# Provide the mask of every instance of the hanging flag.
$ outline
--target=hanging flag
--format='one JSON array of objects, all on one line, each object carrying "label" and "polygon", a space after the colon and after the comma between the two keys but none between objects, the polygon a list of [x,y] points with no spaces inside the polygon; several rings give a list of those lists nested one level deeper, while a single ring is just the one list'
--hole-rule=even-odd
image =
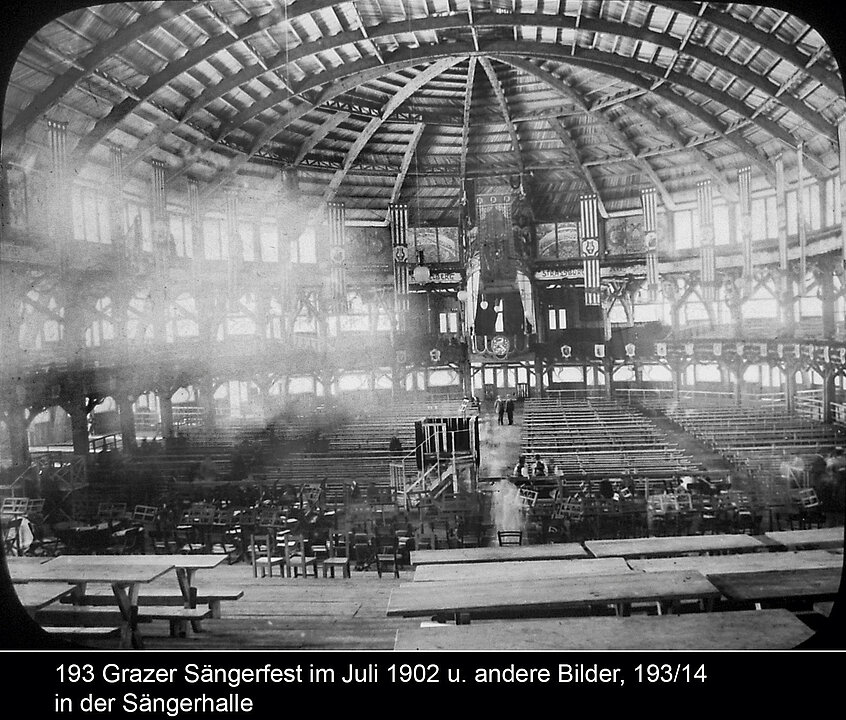
[{"label": "hanging flag", "polygon": [[713,203],[713,195],[710,179],[697,183],[697,203],[699,227],[701,269],[700,270],[700,281],[701,293],[703,300],[714,300],[716,296],[716,266],[714,232]]},{"label": "hanging flag", "polygon": [[599,237],[598,200],[595,194],[580,196],[580,211],[581,215],[580,234],[580,254],[583,260],[583,265],[585,289],[585,303],[589,306],[601,306],[601,274],[599,258],[600,252]]},{"label": "hanging flag", "polygon": [[408,205],[393,203],[389,205],[394,279],[394,291],[397,328],[401,330],[405,325],[408,309],[408,261],[409,257],[407,241],[408,219]]},{"label": "hanging flag", "polygon": [[656,200],[657,194],[654,186],[641,190],[641,200],[643,216],[643,227],[646,256],[646,265],[647,285],[650,301],[655,302],[658,294],[659,282],[657,251],[658,246],[657,235],[657,221]]},{"label": "hanging flag", "polygon": [[345,207],[343,203],[330,202],[327,207],[329,224],[330,285],[332,302],[339,311],[344,311],[346,307],[346,282],[345,271],[346,267],[345,228]]},{"label": "hanging flag", "polygon": [[807,226],[806,225],[806,212],[804,198],[804,143],[800,142],[797,147],[796,153],[797,159],[797,222],[800,255],[799,284],[798,290],[800,296],[805,295],[806,289],[807,260],[806,255]]},{"label": "hanging flag", "polygon": [[747,166],[738,170],[739,207],[740,225],[743,259],[743,276],[748,288],[750,287],[753,279],[752,225],[751,216],[751,168]]}]

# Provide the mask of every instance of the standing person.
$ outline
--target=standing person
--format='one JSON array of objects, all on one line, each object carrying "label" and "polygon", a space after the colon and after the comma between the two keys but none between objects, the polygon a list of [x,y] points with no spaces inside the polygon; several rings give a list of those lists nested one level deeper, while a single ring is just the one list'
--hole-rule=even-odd
[{"label": "standing person", "polygon": [[503,426],[503,418],[505,411],[505,403],[501,397],[502,396],[497,396],[494,406],[498,419],[498,424]]},{"label": "standing person", "polygon": [[514,403],[513,396],[509,395],[505,403],[505,411],[508,417],[508,424],[513,426]]}]

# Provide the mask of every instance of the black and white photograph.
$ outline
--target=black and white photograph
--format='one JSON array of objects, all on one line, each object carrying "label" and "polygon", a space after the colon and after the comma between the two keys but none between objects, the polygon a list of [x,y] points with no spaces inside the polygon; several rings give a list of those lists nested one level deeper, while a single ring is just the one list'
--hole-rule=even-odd
[{"label": "black and white photograph", "polygon": [[[0,528],[2,532],[0,647],[77,651],[387,651],[380,665],[348,665],[349,684],[372,684],[399,652],[632,651],[776,651],[818,647],[840,621],[846,499],[846,93],[840,67],[843,11],[787,5],[630,0],[157,0],[87,3],[35,3],[43,19],[19,3],[3,43],[0,202]],[[620,683],[611,669],[567,664],[557,682]],[[390,666],[394,682],[423,682],[415,666]],[[244,696],[216,710],[246,712]]]}]

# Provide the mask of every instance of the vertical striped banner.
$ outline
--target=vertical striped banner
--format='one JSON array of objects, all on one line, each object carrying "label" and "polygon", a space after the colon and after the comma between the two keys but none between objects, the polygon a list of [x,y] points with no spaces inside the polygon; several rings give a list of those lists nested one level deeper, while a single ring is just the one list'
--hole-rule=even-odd
[{"label": "vertical striped banner", "polygon": [[[154,259],[159,273],[164,277],[167,272],[166,266],[163,262],[169,253],[170,247],[170,236],[166,221],[165,170],[165,163],[160,160],[151,160],[152,173],[151,178],[151,194],[152,244]],[[163,288],[167,283],[163,282]]]},{"label": "vertical striped banner", "polygon": [[785,178],[783,158],[782,154],[778,154],[775,159],[776,187],[777,227],[779,253],[779,268],[783,273],[787,272],[789,266],[788,259],[787,230],[786,191],[786,182]]},{"label": "vertical striped banner", "polygon": [[230,296],[239,291],[240,286],[242,250],[238,236],[237,225],[239,199],[237,190],[233,188],[227,188],[224,193],[225,212],[224,219],[225,226],[220,238],[220,256],[227,260],[229,290]]},{"label": "vertical striped banner", "polygon": [[346,270],[345,243],[345,207],[344,203],[330,202],[327,206],[329,234],[330,281],[331,295],[333,304],[337,310],[344,311],[347,306],[345,268]]},{"label": "vertical striped banner", "polygon": [[743,261],[743,276],[748,288],[751,287],[754,269],[753,264],[751,214],[751,167],[747,166],[738,169],[738,186],[740,225]]},{"label": "vertical striped banner", "polygon": [[649,187],[641,190],[641,201],[643,216],[643,227],[646,256],[647,285],[650,301],[655,302],[657,298],[659,282],[657,251],[657,194],[654,187]]},{"label": "vertical striped banner", "polygon": [[698,225],[699,230],[701,267],[700,274],[700,282],[703,299],[714,300],[716,293],[716,266],[714,236],[713,198],[711,180],[705,180],[697,183],[696,187],[697,193]]},{"label": "vertical striped banner", "polygon": [[409,252],[407,243],[408,223],[408,204],[393,203],[389,205],[394,281],[395,308],[397,327],[400,331],[405,328],[408,307],[408,256]]},{"label": "vertical striped banner", "polygon": [[580,196],[580,235],[580,253],[582,257],[585,287],[585,303],[589,306],[601,306],[601,273],[599,257],[599,236],[598,197],[594,194]]},{"label": "vertical striped banner", "polygon": [[66,182],[67,158],[67,133],[68,123],[48,119],[47,123],[51,148],[52,192],[51,204],[53,209],[53,216],[49,224],[50,234],[57,243],[64,234],[63,230],[71,225],[70,221],[69,204],[70,194]]},{"label": "vertical striped banner", "polygon": [[846,118],[842,118],[838,123],[839,166],[839,182],[840,186],[839,201],[839,208],[836,208],[837,213],[836,218],[839,218],[841,229],[841,250],[842,262],[846,267]]},{"label": "vertical striped banner", "polygon": [[225,238],[221,238],[221,257],[229,258],[232,261],[243,260],[243,250],[242,243],[238,229],[239,203],[239,194],[237,189],[233,188],[228,188],[225,192]]},{"label": "vertical striped banner", "polygon": [[804,198],[804,143],[800,142],[797,147],[796,151],[797,165],[797,223],[800,254],[799,285],[799,294],[804,296],[806,289],[806,277],[807,269],[806,246],[807,237],[806,216]]},{"label": "vertical striped banner", "polygon": [[64,188],[62,184],[65,178],[67,161],[67,131],[68,123],[51,120],[47,120],[51,151],[51,167],[58,189],[63,191]]},{"label": "vertical striped banner", "polygon": [[189,218],[191,225],[191,242],[193,246],[191,250],[192,257],[201,257],[204,253],[204,245],[202,239],[202,228],[201,207],[199,195],[199,182],[195,179],[189,179],[187,184],[188,186],[188,202]]},{"label": "vertical striped banner", "polygon": [[115,145],[110,145],[110,182],[109,195],[110,229],[113,242],[117,247],[119,240],[125,243],[125,218],[123,152],[122,147]]},{"label": "vertical striped banner", "polygon": [[165,213],[166,202],[165,193],[165,163],[160,160],[151,160],[152,174],[152,214],[154,219],[164,218]]}]

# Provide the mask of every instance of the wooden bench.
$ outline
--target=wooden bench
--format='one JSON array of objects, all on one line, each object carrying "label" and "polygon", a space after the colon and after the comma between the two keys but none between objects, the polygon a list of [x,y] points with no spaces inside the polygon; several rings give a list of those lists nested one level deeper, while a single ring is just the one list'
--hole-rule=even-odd
[{"label": "wooden bench", "polygon": [[119,636],[121,631],[121,627],[101,626],[97,627],[83,626],[42,626],[42,629],[51,634],[62,637],[68,640],[74,641],[90,639],[105,639]]},{"label": "wooden bench", "polygon": [[[245,591],[238,589],[198,589],[194,601],[195,605],[207,605],[212,614],[211,617],[217,619],[221,618],[221,603],[227,601],[235,601],[243,597]],[[171,590],[157,588],[153,591],[139,596],[139,606],[143,608],[150,606],[182,606],[185,601],[181,592],[177,589]],[[114,597],[110,592],[105,590],[90,589],[87,593],[76,601],[80,606],[114,606]],[[73,598],[67,597],[61,601],[66,604],[73,602]]]},{"label": "wooden bench", "polygon": [[[120,613],[112,603],[111,607],[99,606],[61,605],[46,608],[37,612],[34,619],[43,625],[65,627],[70,626],[112,626],[121,620]],[[184,637],[187,633],[188,622],[198,621],[212,617],[212,611],[207,608],[186,608],[178,606],[144,606],[138,608],[138,623],[159,620],[167,620],[170,625],[170,637]]]},{"label": "wooden bench", "polygon": [[394,648],[398,651],[429,650],[689,650],[791,649],[810,638],[814,632],[792,613],[782,609],[721,612],[657,616],[608,617],[479,621],[468,625],[436,624],[426,622],[425,627],[403,627],[398,630]]}]

